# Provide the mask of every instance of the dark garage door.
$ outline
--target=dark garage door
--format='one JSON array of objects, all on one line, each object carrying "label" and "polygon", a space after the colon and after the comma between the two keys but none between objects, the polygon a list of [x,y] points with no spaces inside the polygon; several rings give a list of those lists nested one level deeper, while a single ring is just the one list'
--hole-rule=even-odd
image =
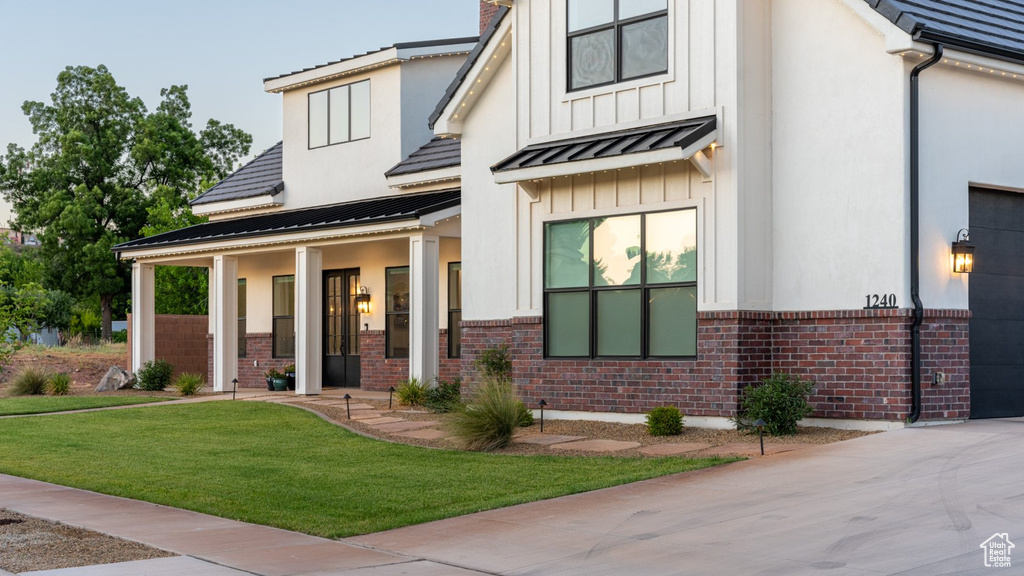
[{"label": "dark garage door", "polygon": [[971,189],[969,202],[970,214],[970,238],[975,247],[975,266],[969,280],[969,306],[972,312],[970,323],[971,418],[1024,416],[1024,194],[976,189]]}]

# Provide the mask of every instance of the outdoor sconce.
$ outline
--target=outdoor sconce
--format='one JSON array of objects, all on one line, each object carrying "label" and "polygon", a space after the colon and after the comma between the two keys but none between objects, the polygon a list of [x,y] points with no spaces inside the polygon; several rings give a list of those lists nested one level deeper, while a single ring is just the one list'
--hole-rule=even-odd
[{"label": "outdoor sconce", "polygon": [[360,314],[368,314],[370,311],[370,305],[371,299],[365,286],[360,286],[359,291],[355,298],[355,301],[357,309]]},{"label": "outdoor sconce", "polygon": [[974,245],[969,242],[969,231],[966,229],[961,229],[957,235],[957,240],[952,243],[953,269],[953,273],[971,273],[973,270],[973,259]]}]

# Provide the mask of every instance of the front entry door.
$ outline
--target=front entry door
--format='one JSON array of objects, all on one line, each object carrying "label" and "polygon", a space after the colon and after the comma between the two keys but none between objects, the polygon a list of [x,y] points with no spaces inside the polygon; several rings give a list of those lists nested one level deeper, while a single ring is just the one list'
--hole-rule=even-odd
[{"label": "front entry door", "polygon": [[359,335],[360,319],[355,300],[360,284],[360,276],[359,269],[324,271],[324,339],[323,377],[325,386],[360,387],[360,346]]}]

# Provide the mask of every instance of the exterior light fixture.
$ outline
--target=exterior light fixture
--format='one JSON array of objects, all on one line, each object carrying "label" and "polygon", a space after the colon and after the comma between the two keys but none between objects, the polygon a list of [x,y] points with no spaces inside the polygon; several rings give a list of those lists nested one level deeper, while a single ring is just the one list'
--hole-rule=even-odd
[{"label": "exterior light fixture", "polygon": [[346,409],[347,417],[350,421],[351,417],[349,402],[351,398],[351,396],[347,393],[342,397],[345,401],[346,405]]},{"label": "exterior light fixture", "polygon": [[762,419],[757,419],[753,424],[758,430],[760,445],[760,451],[762,456],[764,455],[764,451],[763,432],[766,425],[765,421]]},{"label": "exterior light fixture", "polygon": [[389,404],[387,409],[392,410],[392,403],[393,395],[395,391],[395,389],[392,385],[388,390],[389,394]]},{"label": "exterior light fixture", "polygon": [[544,399],[540,399],[538,403],[540,410],[540,432],[543,433],[544,425],[544,409],[547,403]]},{"label": "exterior light fixture", "polygon": [[957,240],[952,243],[953,273],[971,273],[973,270],[973,259],[974,245],[969,242],[969,231],[966,229],[961,229],[957,235]]},{"label": "exterior light fixture", "polygon": [[360,314],[368,314],[370,311],[370,305],[371,299],[365,286],[360,286],[359,291],[355,298],[355,301],[357,309]]},{"label": "exterior light fixture", "polygon": [[238,384],[238,380],[239,379],[235,378],[232,381],[233,388],[232,389],[232,400],[235,400],[235,395],[237,390]]}]

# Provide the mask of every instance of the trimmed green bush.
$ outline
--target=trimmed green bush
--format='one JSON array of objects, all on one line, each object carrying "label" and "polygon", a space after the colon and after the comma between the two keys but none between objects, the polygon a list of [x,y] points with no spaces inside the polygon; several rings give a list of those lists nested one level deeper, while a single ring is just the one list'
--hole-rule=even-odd
[{"label": "trimmed green bush", "polygon": [[683,416],[677,407],[671,406],[662,406],[652,409],[646,416],[646,422],[648,429],[648,433],[652,436],[662,436],[677,435],[681,434],[683,426]]},{"label": "trimmed green bush", "polygon": [[446,381],[438,378],[436,387],[428,389],[425,396],[424,406],[433,411],[439,413],[446,413],[454,411],[462,406],[461,395],[461,379],[458,376],[451,381]]},{"label": "trimmed green bush", "polygon": [[14,377],[11,382],[8,393],[12,396],[42,395],[46,393],[49,375],[46,371],[29,366],[25,366]]},{"label": "trimmed green bush", "polygon": [[475,366],[479,369],[484,378],[492,377],[511,381],[512,369],[512,362],[508,344],[502,344],[496,347],[485,349],[474,362]]},{"label": "trimmed green bush", "polygon": [[157,360],[146,362],[136,375],[138,388],[147,391],[161,391],[171,384],[171,379],[173,371],[172,365],[164,360]]},{"label": "trimmed green bush", "polygon": [[813,382],[801,379],[782,372],[776,372],[761,384],[747,387],[743,392],[740,405],[741,419],[737,423],[744,427],[750,427],[755,420],[762,419],[765,423],[765,430],[772,435],[791,435],[797,433],[797,421],[813,413],[807,400],[813,389]]},{"label": "trimmed green bush", "polygon": [[60,396],[67,395],[70,391],[72,381],[69,375],[65,373],[55,373],[50,377],[49,384],[49,391],[51,395]]},{"label": "trimmed green bush", "polygon": [[127,343],[127,330],[121,330],[119,331],[114,331],[111,333],[111,337],[110,341],[113,343]]},{"label": "trimmed green bush", "polygon": [[532,414],[517,396],[510,381],[499,378],[489,377],[484,380],[476,391],[472,402],[462,410],[456,413],[451,422],[452,433],[463,443],[465,449],[487,451],[505,447],[510,443],[516,428],[528,421],[532,424]]},{"label": "trimmed green bush", "polygon": [[412,407],[423,405],[427,398],[427,393],[429,389],[429,381],[422,382],[417,378],[409,378],[411,379],[401,381],[395,392],[400,404],[406,405]]},{"label": "trimmed green bush", "polygon": [[184,372],[180,374],[173,384],[181,396],[192,396],[198,393],[205,384],[204,378],[200,374]]}]

